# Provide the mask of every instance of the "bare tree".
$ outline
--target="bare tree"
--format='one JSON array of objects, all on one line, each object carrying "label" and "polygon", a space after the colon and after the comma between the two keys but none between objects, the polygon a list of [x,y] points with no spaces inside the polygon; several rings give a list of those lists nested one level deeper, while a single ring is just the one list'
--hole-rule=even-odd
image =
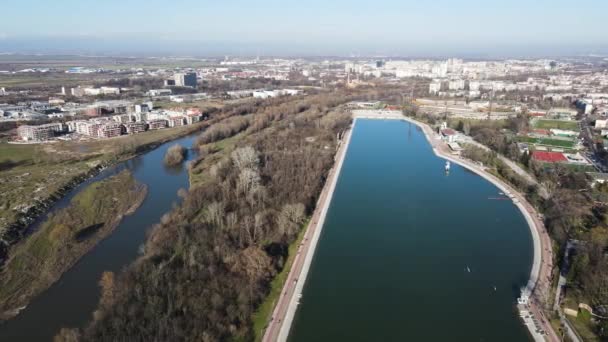
[{"label": "bare tree", "polygon": [[245,168],[240,172],[237,186],[237,190],[241,193],[241,192],[247,197],[248,197],[255,193],[261,186],[261,178],[258,171],[254,169],[249,168]]},{"label": "bare tree", "polygon": [[277,218],[277,222],[280,233],[289,237],[296,233],[298,227],[303,221],[305,213],[305,208],[303,204],[299,203],[295,204],[288,204],[284,205],[279,214]]},{"label": "bare tree", "polygon": [[258,153],[250,146],[245,146],[247,147],[238,148],[234,150],[231,154],[232,159],[235,166],[239,169],[249,168],[256,169],[259,163]]},{"label": "bare tree", "polygon": [[79,330],[75,329],[62,328],[56,336],[54,337],[53,341],[56,342],[78,342],[81,340]]},{"label": "bare tree", "polygon": [[207,221],[221,228],[223,227],[223,220],[225,212],[225,204],[222,202],[211,202],[207,207]]}]

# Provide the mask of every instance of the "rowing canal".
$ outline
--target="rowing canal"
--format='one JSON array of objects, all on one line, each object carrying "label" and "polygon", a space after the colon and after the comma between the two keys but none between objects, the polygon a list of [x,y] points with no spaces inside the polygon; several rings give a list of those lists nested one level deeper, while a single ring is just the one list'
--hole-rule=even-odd
[{"label": "rowing canal", "polygon": [[357,120],[347,154],[289,336],[289,342],[310,341],[526,341],[531,340],[514,307],[521,287],[526,285],[532,267],[533,247],[531,234],[523,215],[510,200],[500,200],[500,190],[484,179],[453,163],[448,175],[444,169],[445,161],[435,156],[422,131],[416,126],[407,122],[390,120]]},{"label": "rowing canal", "polygon": [[187,148],[192,145],[196,136],[192,135],[164,144],[146,153],[107,169],[75,188],[53,206],[50,212],[66,206],[75,195],[90,183],[109,177],[125,169],[129,169],[138,181],[148,186],[147,196],[142,204],[132,215],[126,216],[112,234],[104,240],[61,277],[59,281],[33,300],[19,315],[0,326],[0,341],[51,341],[62,327],[76,328],[82,327],[92,319],[93,312],[96,308],[100,294],[99,282],[102,272],[107,271],[118,272],[135,260],[144,241],[148,229],[160,221],[162,215],[172,209],[172,205],[181,201],[176,192],[181,188],[187,189],[189,185],[188,173],[185,167],[175,168],[167,168],[162,162],[167,149],[176,142]]}]

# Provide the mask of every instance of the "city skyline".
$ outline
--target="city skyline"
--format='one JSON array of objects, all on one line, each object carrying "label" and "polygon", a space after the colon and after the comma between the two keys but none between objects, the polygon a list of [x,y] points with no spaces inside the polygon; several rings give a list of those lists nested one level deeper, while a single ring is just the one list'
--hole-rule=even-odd
[{"label": "city skyline", "polygon": [[241,0],[212,3],[186,0],[170,4],[159,1],[133,1],[126,3],[112,0],[97,4],[70,0],[55,4],[49,9],[37,0],[27,0],[9,5],[12,14],[0,22],[0,52],[45,53],[192,55],[325,55],[443,56],[452,55],[468,57],[585,55],[584,54],[608,54],[608,37],[604,34],[602,14],[608,12],[608,4],[598,0],[580,0],[575,7],[567,1],[538,1],[532,4],[519,0],[503,4],[490,4],[477,0],[459,1],[457,5],[444,0],[421,3],[413,1],[335,1],[326,4],[316,0],[304,3],[269,0],[252,4]]}]

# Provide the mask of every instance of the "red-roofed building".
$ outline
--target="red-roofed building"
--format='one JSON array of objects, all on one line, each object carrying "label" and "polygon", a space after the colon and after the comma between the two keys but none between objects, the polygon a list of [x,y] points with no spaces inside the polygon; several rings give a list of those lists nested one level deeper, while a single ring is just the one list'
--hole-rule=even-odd
[{"label": "red-roofed building", "polygon": [[449,128],[445,128],[440,131],[442,139],[450,143],[455,141],[455,136],[456,138],[457,132],[454,130]]},{"label": "red-roofed building", "polygon": [[564,155],[563,153],[556,152],[538,151],[534,151],[532,154],[532,159],[542,162],[551,163],[568,162],[568,160]]},{"label": "red-roofed building", "polygon": [[200,109],[198,108],[192,107],[194,108],[190,108],[186,109],[186,115],[202,115],[202,113]]},{"label": "red-roofed building", "polygon": [[446,128],[441,130],[441,133],[443,136],[456,135],[456,131],[450,128]]}]

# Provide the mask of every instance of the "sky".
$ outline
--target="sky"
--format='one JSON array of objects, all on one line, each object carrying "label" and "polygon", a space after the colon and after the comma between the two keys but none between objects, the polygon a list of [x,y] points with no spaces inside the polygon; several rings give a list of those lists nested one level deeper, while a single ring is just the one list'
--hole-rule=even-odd
[{"label": "sky", "polygon": [[369,1],[357,0],[213,0],[54,0],[0,0],[3,15],[0,21],[0,52],[71,52],[97,54],[111,54],[228,55],[290,55],[325,56],[330,55],[443,56],[447,55],[464,56],[608,54],[608,0],[378,0]]}]

